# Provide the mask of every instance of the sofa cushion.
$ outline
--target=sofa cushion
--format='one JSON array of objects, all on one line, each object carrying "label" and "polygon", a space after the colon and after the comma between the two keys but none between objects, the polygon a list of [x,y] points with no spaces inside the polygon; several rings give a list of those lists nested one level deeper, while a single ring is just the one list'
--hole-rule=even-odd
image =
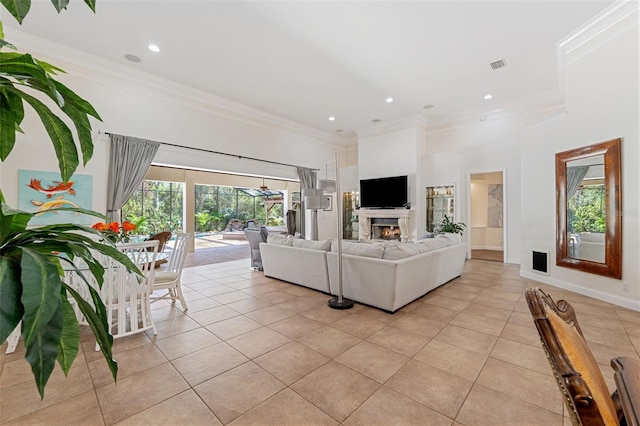
[{"label": "sofa cushion", "polygon": [[293,239],[293,247],[298,247],[315,250],[330,251],[332,243],[330,239],[321,241],[317,241],[302,239]]},{"label": "sofa cushion", "polygon": [[405,258],[424,253],[429,251],[429,248],[426,246],[421,244],[405,243],[396,242],[391,244],[386,245],[383,255],[383,259],[392,260],[396,260]]},{"label": "sofa cushion", "polygon": [[419,245],[427,247],[429,251],[441,249],[441,248],[445,248],[448,246],[448,242],[443,239],[434,238],[430,238],[428,239],[420,240],[415,242],[415,245]]},{"label": "sofa cushion", "polygon": [[446,234],[440,234],[436,236],[436,239],[439,239],[446,242],[447,246],[455,245],[460,243],[460,239],[458,234],[448,233],[444,233]]},{"label": "sofa cushion", "polygon": [[281,235],[273,234],[269,234],[267,238],[267,243],[272,244],[282,245],[289,246],[293,246],[293,238],[291,238]]},{"label": "sofa cushion", "polygon": [[[352,241],[342,241],[342,250],[343,254],[375,258],[381,259],[383,257],[384,249],[384,244],[379,242],[373,243],[363,243]],[[337,252],[337,240],[332,240],[331,251],[333,252]]]}]

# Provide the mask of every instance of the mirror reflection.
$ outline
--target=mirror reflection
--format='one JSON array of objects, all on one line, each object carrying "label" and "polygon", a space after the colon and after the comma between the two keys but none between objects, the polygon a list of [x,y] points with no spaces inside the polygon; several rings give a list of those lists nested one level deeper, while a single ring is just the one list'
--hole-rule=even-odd
[{"label": "mirror reflection", "polygon": [[568,227],[567,231],[568,251],[568,257],[602,263],[605,263],[606,200],[605,196],[604,165],[604,155],[598,155],[593,157],[567,162],[567,211]]}]

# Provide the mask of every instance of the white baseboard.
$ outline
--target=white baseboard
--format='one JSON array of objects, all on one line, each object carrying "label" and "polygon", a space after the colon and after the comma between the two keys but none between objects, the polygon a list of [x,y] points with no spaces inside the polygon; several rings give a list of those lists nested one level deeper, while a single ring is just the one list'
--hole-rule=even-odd
[{"label": "white baseboard", "polygon": [[536,281],[580,294],[630,309],[636,311],[640,312],[640,301],[633,299],[614,295],[572,283],[555,279],[545,275],[536,273],[532,271],[526,271],[520,270],[520,276]]},{"label": "white baseboard", "polygon": [[507,258],[507,259],[506,263],[511,264],[515,264],[519,265],[521,264],[520,259],[514,258]]},{"label": "white baseboard", "polygon": [[471,249],[474,250],[486,250],[499,251],[503,251],[503,247],[501,246],[472,246]]}]

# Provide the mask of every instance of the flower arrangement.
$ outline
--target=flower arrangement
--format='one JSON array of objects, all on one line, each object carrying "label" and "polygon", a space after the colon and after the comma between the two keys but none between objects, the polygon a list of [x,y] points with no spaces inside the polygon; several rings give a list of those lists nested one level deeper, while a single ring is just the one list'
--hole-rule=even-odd
[{"label": "flower arrangement", "polygon": [[96,230],[101,232],[104,237],[113,243],[121,242],[126,243],[130,242],[129,233],[136,229],[136,225],[130,222],[124,221],[121,226],[119,222],[115,221],[114,222],[106,223],[99,222],[91,226]]}]

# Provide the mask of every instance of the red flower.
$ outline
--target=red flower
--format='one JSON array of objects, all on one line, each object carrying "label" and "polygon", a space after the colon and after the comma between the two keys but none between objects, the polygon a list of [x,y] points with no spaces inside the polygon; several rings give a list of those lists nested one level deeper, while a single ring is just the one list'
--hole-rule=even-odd
[{"label": "red flower", "polygon": [[125,220],[122,225],[123,230],[126,232],[134,231],[136,229],[136,225],[130,222],[126,222]]},{"label": "red flower", "polygon": [[97,230],[100,231],[105,231],[109,229],[106,223],[102,223],[100,222],[93,225],[92,224],[92,228]]},{"label": "red flower", "polygon": [[118,233],[120,228],[119,222],[113,221],[115,222],[111,222],[108,226],[111,231],[115,233]]}]

